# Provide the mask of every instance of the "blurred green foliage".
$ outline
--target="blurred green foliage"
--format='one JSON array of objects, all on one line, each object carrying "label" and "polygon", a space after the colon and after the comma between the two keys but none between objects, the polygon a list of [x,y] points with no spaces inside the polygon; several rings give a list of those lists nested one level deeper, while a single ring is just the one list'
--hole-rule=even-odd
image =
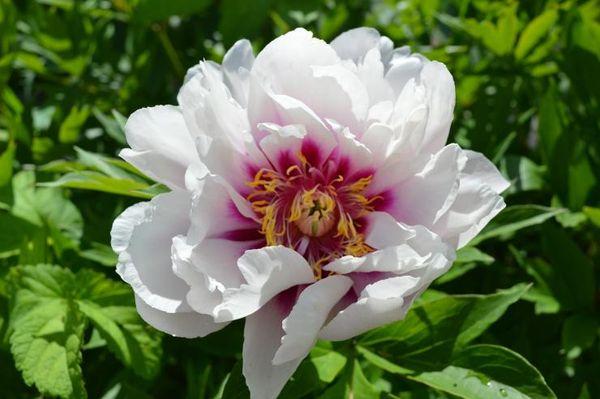
[{"label": "blurred green foliage", "polygon": [[174,102],[186,69],[204,58],[220,61],[226,49],[240,37],[249,37],[257,51],[274,37],[301,25],[328,41],[346,29],[364,25],[374,26],[397,43],[445,63],[455,77],[458,98],[451,138],[462,146],[485,153],[513,183],[505,197],[509,207],[468,247],[462,250],[452,270],[427,291],[404,321],[375,330],[351,342],[318,344],[287,386],[281,397],[364,398],[600,398],[600,277],[600,5],[599,1],[385,0],[218,0],[0,0],[0,398],[23,398],[45,396],[69,398],[239,398],[248,396],[240,373],[241,323],[237,323],[203,340],[184,340],[164,336],[143,323],[136,314],[130,289],[114,277],[115,257],[108,246],[111,221],[127,206],[164,190],[115,157],[125,143],[122,129],[126,116],[139,107]]}]

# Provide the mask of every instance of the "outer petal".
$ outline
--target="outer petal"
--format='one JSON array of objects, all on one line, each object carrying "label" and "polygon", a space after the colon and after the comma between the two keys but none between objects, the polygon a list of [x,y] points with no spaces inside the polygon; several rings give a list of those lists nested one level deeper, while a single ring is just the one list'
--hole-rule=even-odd
[{"label": "outer petal", "polygon": [[340,312],[325,326],[319,335],[320,339],[335,340],[343,340],[348,339],[371,329],[403,318],[408,310],[411,300],[406,298],[419,289],[420,279],[412,276],[400,276],[381,280],[366,286],[362,291],[358,300]]},{"label": "outer petal", "polygon": [[158,106],[149,108],[143,108],[133,113],[129,118],[125,127],[126,138],[132,149],[125,149],[121,151],[120,156],[152,178],[172,188],[185,188],[184,178],[186,169],[191,165],[200,163],[193,141],[179,109],[174,106]]},{"label": "outer petal", "polygon": [[370,215],[369,225],[372,226],[366,237],[367,243],[376,248],[384,248],[360,258],[340,258],[324,268],[339,273],[345,273],[354,280],[354,290],[358,296],[357,300],[342,310],[325,326],[320,335],[322,339],[340,340],[347,339],[378,326],[402,319],[417,296],[436,278],[448,270],[455,258],[454,250],[433,233],[422,226],[406,226],[396,221],[391,215],[381,212],[375,212]]},{"label": "outer petal", "polygon": [[211,317],[207,315],[203,315],[193,312],[189,312],[167,313],[151,307],[136,295],[135,298],[136,308],[142,319],[155,328],[168,334],[178,337],[190,338],[203,337],[225,327],[229,323],[215,323]]},{"label": "outer petal", "polygon": [[185,283],[172,272],[171,247],[172,238],[176,235],[185,232],[189,224],[189,209],[190,203],[189,194],[182,191],[175,191],[165,194],[161,194],[155,197],[149,202],[139,203],[127,209],[115,220],[111,232],[111,244],[113,249],[119,256],[117,267],[117,272],[125,282],[131,285],[136,294],[150,306],[159,310],[170,313],[190,311],[189,306],[185,300],[185,295],[188,289]]},{"label": "outer petal", "polygon": [[273,364],[278,365],[307,356],[315,342],[318,334],[335,304],[341,300],[353,283],[351,279],[345,276],[333,275],[308,286],[300,295],[292,310],[283,322],[284,335],[281,341],[281,345],[273,358]]},{"label": "outer petal", "polygon": [[276,366],[273,365],[272,360],[281,342],[281,338],[284,334],[282,327],[282,321],[290,310],[278,303],[277,299],[273,299],[259,310],[246,318],[244,334],[243,355],[243,373],[250,391],[251,399],[275,399],[299,365],[303,359],[299,358]]},{"label": "outer petal", "polygon": [[174,271],[191,287],[186,298],[193,309],[201,313],[212,314],[212,310],[222,301],[222,293],[226,287],[238,287],[245,281],[237,266],[237,260],[246,250],[263,245],[264,239],[258,232],[259,223],[252,219],[253,215],[248,203],[217,176],[207,175],[189,185],[196,185],[192,201],[191,224],[186,236],[176,237],[173,242]]},{"label": "outer petal", "polygon": [[300,254],[289,248],[281,246],[272,246],[259,249],[246,251],[238,261],[238,267],[246,282],[238,287],[226,289],[223,293],[223,301],[213,311],[214,320],[220,322],[233,320],[245,317],[253,313],[275,296],[281,292],[296,285],[307,284],[314,281],[313,271],[307,262]]},{"label": "outer petal", "polygon": [[432,228],[446,240],[459,248],[465,245],[482,230],[489,221],[505,207],[504,199],[498,194],[506,189],[509,185],[492,163],[481,154],[471,151],[463,151],[467,158],[467,162],[461,173],[459,188],[456,198],[452,205],[448,210]]},{"label": "outer petal", "polygon": [[467,158],[467,162],[462,171],[465,175],[462,179],[476,179],[487,185],[495,192],[499,194],[508,188],[510,184],[500,173],[493,163],[489,160],[481,153],[469,150],[463,150]]},{"label": "outer petal", "polygon": [[[462,154],[462,150],[456,145],[452,144],[443,148],[428,161],[421,170],[409,178],[406,178],[393,189],[393,205],[386,211],[394,216],[398,220],[411,225],[422,225],[431,229],[436,222],[449,208],[455,200],[459,186],[459,175],[466,162],[466,157]],[[387,184],[394,185],[393,176],[389,176]]]},{"label": "outer petal", "polygon": [[[385,267],[380,269],[375,267],[371,270],[408,274],[421,278],[424,284],[428,284],[447,270],[455,259],[455,252],[453,247],[444,241],[435,233],[422,226],[412,226],[408,229],[414,233],[406,239],[405,245],[402,236],[406,237],[407,226],[398,222],[389,214],[382,212],[375,212],[370,215],[370,230],[367,235],[366,242],[374,248],[385,248],[380,251],[386,251],[395,247],[406,245],[410,247],[412,251],[419,255],[422,262],[418,263],[414,257],[411,262],[410,258],[404,261],[399,260],[399,266],[406,262],[408,266],[393,268]],[[364,271],[371,271],[366,267]]]}]

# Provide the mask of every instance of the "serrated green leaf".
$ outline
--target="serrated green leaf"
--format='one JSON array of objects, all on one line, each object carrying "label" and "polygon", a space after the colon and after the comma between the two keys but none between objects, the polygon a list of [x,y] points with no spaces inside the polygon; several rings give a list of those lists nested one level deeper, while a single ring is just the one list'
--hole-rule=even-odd
[{"label": "serrated green leaf", "polygon": [[64,398],[82,398],[86,397],[81,371],[81,350],[85,321],[71,299],[76,287],[73,274],[67,270],[56,266],[39,265],[21,267],[13,273],[14,295],[14,303],[10,315],[10,324],[13,331],[10,337],[10,344],[17,368],[22,372],[25,383],[36,386],[41,393]]},{"label": "serrated green leaf", "polygon": [[23,219],[32,224],[44,229],[52,239],[52,244],[59,255],[64,249],[77,248],[82,235],[83,225],[82,215],[72,202],[65,198],[61,190],[54,188],[37,188],[34,173],[30,171],[24,171],[16,174],[13,179],[14,204],[11,211],[13,215]]}]

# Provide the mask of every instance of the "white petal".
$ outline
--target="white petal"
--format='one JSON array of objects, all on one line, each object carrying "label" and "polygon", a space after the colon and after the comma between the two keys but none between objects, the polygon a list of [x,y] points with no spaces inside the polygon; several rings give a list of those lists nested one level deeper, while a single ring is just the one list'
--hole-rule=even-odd
[{"label": "white petal", "polygon": [[237,230],[254,229],[259,226],[257,221],[248,201],[231,188],[221,177],[212,175],[207,175],[196,182],[196,188],[193,194],[192,207],[190,216],[191,220],[191,227],[187,234],[189,242],[195,244],[208,237],[221,238],[229,232]]},{"label": "white petal", "polygon": [[[368,107],[368,96],[365,88],[356,75],[342,66],[336,53],[327,43],[312,37],[312,33],[301,29],[297,29],[274,40],[259,53],[253,66],[252,73],[261,85],[276,94],[284,95],[298,99],[322,118],[330,118],[354,130],[359,128],[358,122],[366,117],[366,111]],[[260,101],[258,92],[251,89],[249,105],[255,104]],[[297,120],[284,123],[271,121],[281,125],[299,123]],[[252,119],[257,123],[268,121]],[[257,115],[252,110],[250,114]]]},{"label": "white petal", "polygon": [[394,92],[388,81],[384,78],[384,66],[381,59],[381,54],[378,48],[373,48],[367,52],[362,61],[358,64],[356,73],[366,88],[368,93],[370,103],[371,105],[385,101],[391,101],[394,97]]},{"label": "white petal", "polygon": [[136,308],[143,320],[157,329],[173,336],[179,337],[190,338],[203,337],[225,327],[229,323],[215,323],[211,316],[198,314],[194,312],[189,312],[167,313],[151,307],[136,295],[135,298]]},{"label": "white petal", "polygon": [[[411,225],[422,225],[431,229],[436,222],[450,207],[454,201],[458,192],[460,172],[465,164],[466,158],[459,147],[453,144],[445,147],[432,157],[418,173],[396,185],[393,195],[394,201],[393,206],[386,210],[398,220]],[[386,183],[393,184],[393,180]]]},{"label": "white petal", "polygon": [[419,288],[420,279],[412,276],[401,276],[388,278],[368,285],[363,289],[358,300],[337,314],[321,331],[318,338],[337,341],[348,339],[376,327],[402,319],[405,315],[409,308],[411,300],[410,296]]},{"label": "white petal", "polygon": [[[374,265],[371,270],[367,267],[359,269],[359,271],[381,271],[399,273],[423,277],[430,282],[448,269],[456,257],[454,248],[443,240],[440,236],[423,226],[408,226],[395,220],[390,214],[383,212],[374,212],[369,215],[369,228],[365,239],[366,243],[374,248],[383,248],[373,253],[390,251],[393,255],[398,249],[403,248],[397,255],[406,255],[406,257],[398,256],[395,268],[387,266],[385,262],[381,262],[380,266]],[[388,264],[394,265],[394,261]],[[380,258],[385,259],[385,255]]]},{"label": "white petal", "polygon": [[223,59],[222,68],[223,66],[224,79],[228,86],[233,96],[239,104],[245,107],[247,103],[249,87],[249,74],[255,59],[251,44],[248,40],[244,39],[238,41],[228,50]]},{"label": "white petal", "polygon": [[304,91],[301,99],[321,117],[335,120],[343,126],[348,127],[356,134],[361,133],[362,127],[361,122],[366,119],[369,106],[369,95],[366,87],[356,74],[339,65],[312,66],[312,78],[303,83]]},{"label": "white petal", "polygon": [[422,69],[424,64],[428,62],[425,58],[419,55],[404,54],[398,51],[393,57],[390,63],[389,69],[384,77],[394,91],[396,95],[399,95],[403,90],[407,82],[408,82],[412,79],[417,79]]},{"label": "white petal", "polygon": [[292,310],[283,322],[284,335],[281,341],[281,345],[273,358],[273,365],[279,365],[298,358],[303,358],[308,354],[315,343],[319,332],[333,307],[346,293],[353,283],[351,279],[345,276],[333,275],[314,283],[303,290]]},{"label": "white petal", "polygon": [[258,124],[273,123],[281,126],[292,125],[303,125],[307,132],[322,132],[320,133],[327,132],[328,128],[320,117],[304,103],[296,98],[282,94],[276,94],[270,89],[264,86],[258,79],[254,78],[251,82],[250,95],[254,101],[249,102],[248,115],[256,140],[259,141],[266,135],[258,129]]},{"label": "white petal", "polygon": [[273,83],[275,91],[283,94],[294,95],[284,90],[278,91],[287,87],[295,89],[301,89],[302,78],[310,72],[309,66],[316,65],[331,65],[339,62],[339,58],[335,52],[328,44],[321,40],[313,37],[312,33],[301,28],[298,28],[271,41],[257,56],[251,72],[259,77],[263,81],[268,81]]},{"label": "white petal", "polygon": [[275,399],[299,365],[303,359],[299,358],[280,365],[274,366],[272,360],[281,342],[281,338],[284,333],[282,329],[282,321],[290,309],[283,309],[275,298],[253,314],[247,317],[245,322],[243,352],[243,371],[250,393],[251,399]]},{"label": "white petal", "polygon": [[459,189],[455,200],[450,208],[436,223],[433,227],[435,231],[458,248],[463,247],[482,230],[489,221],[505,207],[505,203],[499,193],[505,190],[509,185],[492,163],[481,154],[471,151],[463,151],[467,158],[467,162],[460,175]]},{"label": "white petal", "polygon": [[148,202],[139,203],[127,209],[115,220],[111,232],[111,244],[114,251],[119,255],[117,268],[117,272],[125,282],[131,285],[135,293],[150,306],[159,310],[170,313],[191,310],[184,298],[188,288],[184,281],[177,277],[172,271],[171,246],[173,237],[186,231],[189,225],[189,214],[190,200],[188,192],[174,191],[166,194],[160,194]]},{"label": "white petal", "polygon": [[462,171],[465,176],[461,178],[461,181],[468,179],[476,179],[480,182],[490,187],[494,191],[499,194],[508,188],[510,184],[500,173],[493,163],[489,160],[481,153],[469,150],[464,150],[464,153],[467,157],[467,162]]},{"label": "white petal", "polygon": [[344,256],[324,266],[324,270],[342,274],[347,274],[353,272],[367,273],[372,272],[392,272],[398,274],[405,274],[409,272],[414,275],[414,271],[430,266],[432,259],[439,254],[445,257],[451,262],[454,258],[454,251],[450,246],[443,242],[439,236],[422,226],[408,226],[395,220],[392,216],[384,212],[372,212],[367,218],[369,226],[366,233],[365,242],[377,250],[361,257]]},{"label": "white petal", "polygon": [[184,178],[186,169],[191,165],[200,163],[193,141],[179,109],[174,106],[157,106],[155,107],[139,109],[130,116],[125,126],[126,137],[131,149],[125,149],[121,151],[120,156],[152,178],[172,188],[185,188]]},{"label": "white petal", "polygon": [[239,287],[226,289],[223,293],[223,302],[214,309],[213,314],[216,321],[220,322],[233,320],[245,317],[256,311],[276,295],[289,288],[302,284],[307,284],[314,281],[314,276],[311,267],[303,257],[292,249],[281,246],[272,246],[259,249],[249,250],[238,260],[238,267],[246,282]]},{"label": "white petal", "polygon": [[472,185],[467,186],[461,182],[462,189],[460,188],[456,199],[450,208],[433,227],[432,229],[442,236],[446,241],[452,244],[457,248],[463,247],[483,229],[491,219],[497,215],[506,205],[502,197],[495,192],[488,186],[481,184],[476,186]]},{"label": "white petal", "polygon": [[307,131],[304,125],[291,125],[281,126],[271,123],[263,123],[258,125],[260,130],[269,132],[266,137],[260,140],[259,146],[264,154],[271,164],[283,170],[290,166],[288,163],[281,163],[281,161],[287,162],[292,161],[300,162],[297,155],[303,151],[303,146],[308,145],[315,146],[316,152],[310,155],[319,159],[314,162],[323,162],[328,159],[330,155],[337,145],[337,143],[333,133],[328,130],[314,129]]},{"label": "white petal", "polygon": [[447,69],[444,64],[433,61],[426,64],[421,71],[420,78],[427,91],[428,105],[429,112],[426,130],[426,136],[424,140],[424,148],[432,153],[443,147],[447,139],[452,121],[455,102],[455,87],[453,77]]},{"label": "white petal", "polygon": [[336,52],[340,58],[351,60],[357,63],[373,48],[378,48],[380,43],[381,37],[378,31],[375,29],[367,27],[360,27],[343,32],[332,41],[330,45]]},{"label": "white petal", "polygon": [[193,76],[181,89],[178,95],[178,100],[186,123],[193,138],[205,136],[226,142],[233,149],[243,153],[246,141],[251,141],[250,130],[245,110],[233,97],[229,89],[223,80],[222,72],[212,67],[210,63],[203,62],[199,63],[200,72]]},{"label": "white petal", "polygon": [[382,163],[387,157],[394,144],[395,134],[391,127],[385,124],[379,123],[372,123],[361,138],[361,142],[371,151],[376,162],[378,164]]}]

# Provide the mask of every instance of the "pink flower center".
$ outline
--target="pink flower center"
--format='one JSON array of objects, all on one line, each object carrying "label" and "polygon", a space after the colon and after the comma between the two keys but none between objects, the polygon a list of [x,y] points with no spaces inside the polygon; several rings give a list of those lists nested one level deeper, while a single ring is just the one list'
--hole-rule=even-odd
[{"label": "pink flower center", "polygon": [[265,236],[266,245],[285,245],[297,251],[307,259],[315,271],[316,278],[322,278],[321,266],[336,258],[346,255],[361,256],[374,250],[364,242],[365,216],[374,210],[373,203],[382,196],[369,196],[365,193],[372,180],[372,175],[351,177],[338,173],[340,169],[333,161],[329,161],[319,168],[312,166],[303,154],[298,153],[296,162],[282,171],[266,168],[261,169],[254,175],[254,180],[247,183],[252,190],[247,197],[261,222],[260,233]]}]

